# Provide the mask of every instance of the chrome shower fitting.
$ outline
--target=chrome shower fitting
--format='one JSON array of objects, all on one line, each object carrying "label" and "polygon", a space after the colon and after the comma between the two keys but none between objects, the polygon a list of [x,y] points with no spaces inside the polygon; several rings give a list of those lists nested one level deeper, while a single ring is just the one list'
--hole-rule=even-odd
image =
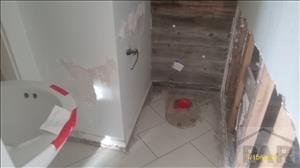
[{"label": "chrome shower fitting", "polygon": [[128,56],[132,55],[136,55],[136,58],[134,63],[131,67],[130,69],[133,70],[138,60],[139,56],[139,54],[138,49],[132,49],[130,48],[126,50],[126,55]]}]

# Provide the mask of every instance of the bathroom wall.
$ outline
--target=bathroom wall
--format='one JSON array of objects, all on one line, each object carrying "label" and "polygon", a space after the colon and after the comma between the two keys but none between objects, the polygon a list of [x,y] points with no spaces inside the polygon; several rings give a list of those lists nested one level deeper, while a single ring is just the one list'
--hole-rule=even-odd
[{"label": "bathroom wall", "polygon": [[[218,91],[220,88],[229,44],[230,30],[235,11],[236,1],[151,1],[153,24],[152,43],[152,80],[159,82],[168,82],[196,87],[197,89]],[[178,61],[185,66],[180,73],[172,68],[173,61]]]},{"label": "bathroom wall", "polygon": [[122,116],[119,87],[119,82],[113,17],[113,7],[111,2],[95,2],[82,2],[78,1],[70,2],[58,2],[60,1],[39,2],[35,1],[29,2],[18,1],[18,5],[31,48],[36,61],[43,81],[56,83],[70,90],[75,99],[79,109],[78,118],[79,118],[76,130],[97,136],[106,136],[104,135],[124,139]]},{"label": "bathroom wall", "polygon": [[19,78],[18,74],[15,69],[11,58],[10,57],[8,53],[7,47],[2,39],[3,38],[2,36],[0,37],[1,43],[1,63],[1,71],[0,69],[1,75],[1,81],[8,80],[17,80]]},{"label": "bathroom wall", "polygon": [[[127,142],[131,134],[147,93],[151,85],[150,76],[150,59],[151,49],[150,42],[150,13],[149,2],[128,1],[130,2],[94,1],[89,2],[75,1],[72,2],[68,1],[63,2],[55,1],[40,2],[36,1],[27,2],[19,1],[13,6],[19,14],[21,23],[19,28],[14,29],[10,29],[9,24],[5,30],[12,34],[16,31],[23,31],[32,52],[33,59],[36,63],[37,67],[37,71],[41,74],[41,80],[60,85],[70,90],[79,108],[78,119],[78,123],[74,135],[83,138],[93,140],[102,140],[104,136],[109,136],[111,140],[121,141],[121,145]],[[134,57],[125,55],[127,48],[137,48],[139,51],[139,59],[134,69],[130,69],[134,61]],[[6,19],[9,20],[11,13],[6,12]],[[17,66],[20,71],[27,68]],[[16,54],[14,58],[19,59],[19,54]],[[5,2],[4,7],[11,2]],[[18,47],[11,46],[13,50]]]},{"label": "bathroom wall", "polygon": [[[120,87],[120,91],[125,137],[126,141],[128,141],[136,122],[137,118],[145,100],[148,91],[151,85],[151,79],[150,75],[151,71],[151,23],[150,2],[132,1],[113,1],[115,29],[117,35],[116,39],[118,60]],[[137,63],[133,70],[130,69],[134,63],[135,59],[135,56],[127,56],[125,51],[129,48],[138,49],[139,53],[139,58]]]},{"label": "bathroom wall", "polygon": [[299,19],[300,2],[288,2],[284,1],[280,2],[256,1],[255,2],[249,1],[240,1],[239,4],[242,14],[248,21],[250,31],[252,31],[258,48],[259,49],[277,88],[278,92],[284,96],[287,110],[294,121],[296,128],[298,131],[298,139],[300,134],[299,125],[300,120],[299,86],[300,86],[299,79],[299,74],[300,42],[299,29],[300,31]]},{"label": "bathroom wall", "polygon": [[[27,36],[18,7],[15,1],[1,1],[1,37],[3,41],[5,37],[9,37],[8,41],[9,41],[8,51],[11,55],[10,61],[22,70],[22,71],[15,69],[15,75],[20,78],[31,80],[40,80],[41,78],[40,74],[37,67],[36,62],[30,47]],[[14,56],[18,56],[18,59],[13,59]],[[9,49],[14,48],[13,51]]]}]

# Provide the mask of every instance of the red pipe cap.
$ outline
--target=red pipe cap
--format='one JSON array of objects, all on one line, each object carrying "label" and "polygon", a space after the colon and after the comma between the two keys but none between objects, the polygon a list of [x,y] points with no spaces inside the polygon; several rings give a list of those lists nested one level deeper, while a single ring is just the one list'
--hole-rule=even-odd
[{"label": "red pipe cap", "polygon": [[181,98],[176,100],[175,101],[175,108],[179,108],[186,109],[191,107],[192,103],[190,99],[186,98]]}]

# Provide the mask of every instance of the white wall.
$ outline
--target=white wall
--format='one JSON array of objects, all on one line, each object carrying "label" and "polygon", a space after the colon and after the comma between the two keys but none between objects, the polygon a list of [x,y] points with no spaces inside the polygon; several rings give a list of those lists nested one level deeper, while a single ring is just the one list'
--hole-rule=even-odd
[{"label": "white wall", "polygon": [[8,53],[7,46],[5,44],[3,39],[1,38],[6,38],[1,36],[0,38],[1,42],[1,63],[1,80],[16,80],[20,78],[19,73],[18,73],[15,65],[10,56]]},{"label": "white wall", "polygon": [[[71,2],[67,1],[63,2],[56,1],[42,2],[35,1],[31,2],[18,1],[17,3],[27,36],[39,71],[43,81],[56,83],[70,90],[75,99],[78,106],[79,106],[78,123],[76,130],[97,136],[103,136],[107,135],[115,138],[124,139],[119,88],[118,73],[113,16],[113,7],[111,2],[95,2],[83,2],[77,1]],[[99,90],[98,100],[95,89]]]},{"label": "white wall", "polygon": [[27,36],[17,4],[13,1],[1,1],[1,33],[3,38],[9,37],[7,39],[9,44],[11,48],[14,48],[14,50],[11,50],[12,57],[17,56],[19,58],[13,60],[16,65],[18,69],[16,70],[18,74],[22,79],[35,80],[40,80],[41,78],[40,74],[37,67],[35,60],[28,41]]},{"label": "white wall", "polygon": [[[133,129],[138,116],[151,83],[150,78],[151,49],[150,42],[150,2],[145,2],[131,1],[127,2],[93,1],[88,2],[82,1],[45,1],[47,2],[33,1],[29,2],[17,1],[14,8],[20,18],[16,21],[20,26],[16,28],[10,29],[10,25],[6,25],[6,29],[8,35],[8,39],[16,37],[10,35],[20,31],[28,41],[28,47],[32,52],[33,60],[28,61],[36,62],[36,69],[40,74],[41,80],[58,84],[70,90],[79,107],[78,120],[78,124],[76,128],[77,133],[84,138],[94,140],[94,137],[110,136],[114,139],[127,142]],[[129,70],[135,58],[126,56],[126,49],[130,47],[133,48],[138,48],[140,53],[140,58],[134,70]],[[6,20],[15,19],[10,16],[16,13],[6,11]],[[17,67],[21,70],[29,68],[27,64]],[[20,54],[15,54],[15,59],[20,60]],[[1,7],[6,8],[5,3],[1,2]],[[12,50],[18,49],[18,46],[12,46]],[[124,30],[124,34],[120,36],[120,30]],[[124,22],[129,23],[124,27]],[[137,26],[135,30],[134,26],[135,22]]]},{"label": "white wall", "polygon": [[300,45],[299,41],[300,37],[299,33],[300,27],[300,2],[258,1],[240,1],[239,4],[243,16],[247,18],[250,30],[253,32],[256,43],[262,55],[273,80],[277,86],[278,91],[285,97],[286,101],[287,109],[295,123],[298,130],[298,138],[300,134],[299,125],[300,120],[299,93],[300,78],[299,73]]},{"label": "white wall", "polygon": [[[122,108],[125,138],[127,142],[132,131],[149,89],[151,85],[151,80],[150,76],[151,70],[151,23],[150,2],[130,1],[113,1],[114,15],[114,22],[115,20],[117,39],[116,38],[117,46],[118,63],[120,78],[120,88]],[[127,48],[138,49],[139,53],[139,59],[134,69],[132,71],[130,68],[134,62],[135,56],[126,56],[126,52]]]}]

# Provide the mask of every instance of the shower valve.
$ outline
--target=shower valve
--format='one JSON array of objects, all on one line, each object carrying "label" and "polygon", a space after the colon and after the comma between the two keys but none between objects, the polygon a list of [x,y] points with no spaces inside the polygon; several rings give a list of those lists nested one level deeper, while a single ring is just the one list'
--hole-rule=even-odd
[{"label": "shower valve", "polygon": [[135,55],[136,57],[134,64],[132,65],[130,69],[133,70],[138,60],[139,56],[139,54],[138,49],[132,49],[130,48],[126,50],[126,55],[128,56]]}]

